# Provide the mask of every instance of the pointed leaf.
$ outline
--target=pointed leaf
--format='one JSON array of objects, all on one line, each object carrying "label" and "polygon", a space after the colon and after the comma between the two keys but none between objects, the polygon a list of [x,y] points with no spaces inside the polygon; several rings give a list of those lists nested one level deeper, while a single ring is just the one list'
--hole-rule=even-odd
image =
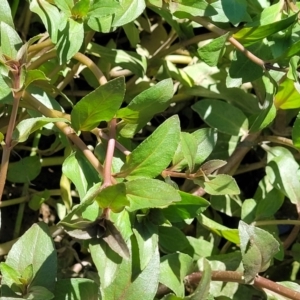
[{"label": "pointed leaf", "polygon": [[192,106],[192,109],[197,112],[204,121],[209,125],[214,128],[216,128],[220,131],[232,135],[242,135],[246,133],[248,129],[248,121],[246,117],[243,112],[239,109],[225,102],[217,100],[207,99],[203,99]]},{"label": "pointed leaf", "polygon": [[[143,127],[152,119],[154,115],[163,111],[169,106],[170,100],[173,96],[173,84],[171,79],[165,79],[154,86],[142,92],[133,99],[126,108],[124,108],[118,111],[117,116],[119,118],[124,118],[125,124],[122,124],[120,134],[126,137],[131,137]],[[132,116],[136,112],[138,112],[138,118],[133,124],[133,120],[126,121],[129,113],[129,111]]]},{"label": "pointed leaf", "polygon": [[186,159],[189,169],[190,173],[194,169],[196,156],[197,151],[198,147],[196,140],[192,135],[188,133],[182,132],[181,135],[181,146],[184,158]]},{"label": "pointed leaf", "polygon": [[145,208],[159,208],[170,205],[172,202],[180,201],[180,197],[176,189],[160,180],[152,179],[137,179],[127,182],[126,183],[126,195],[130,202],[130,207],[127,209],[130,211],[134,211]]},{"label": "pointed leaf", "polygon": [[138,177],[155,177],[167,167],[171,161],[180,140],[180,129],[178,116],[173,116],[167,120],[162,124],[128,156],[126,163],[121,167],[121,176],[128,179]]},{"label": "pointed leaf", "polygon": [[13,21],[11,9],[9,4],[7,0],[2,0],[0,3],[0,20],[5,23],[9,25],[10,27],[14,28],[14,23]]},{"label": "pointed leaf", "polygon": [[227,34],[221,36],[214,39],[208,44],[198,49],[198,54],[203,61],[210,66],[216,66],[219,60],[222,56],[224,52],[225,48],[225,44],[229,35],[229,33],[225,33]]},{"label": "pointed leaf", "polygon": [[99,87],[95,90],[80,100],[74,107],[71,113],[71,117],[72,127],[77,131],[81,130],[84,131],[88,131],[93,129],[98,126],[101,121],[110,121],[114,116],[121,105],[124,97],[125,89],[124,77],[120,77],[110,81],[104,85]]}]

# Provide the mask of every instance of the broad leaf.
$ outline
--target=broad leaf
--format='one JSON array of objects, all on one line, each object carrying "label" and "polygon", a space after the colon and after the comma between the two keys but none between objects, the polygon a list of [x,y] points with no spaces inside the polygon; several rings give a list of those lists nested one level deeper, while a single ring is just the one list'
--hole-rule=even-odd
[{"label": "broad leaf", "polygon": [[241,22],[251,21],[251,18],[247,11],[247,6],[248,4],[246,0],[221,0],[223,10],[226,16],[232,24],[236,26],[237,25]]},{"label": "broad leaf", "polygon": [[98,126],[101,121],[110,121],[114,116],[121,105],[124,97],[125,90],[124,77],[120,77],[110,81],[104,85],[99,87],[95,90],[80,100],[74,107],[71,113],[71,119],[72,127],[77,131],[81,130],[84,131],[88,131],[93,129]]},{"label": "broad leaf", "polygon": [[0,20],[5,23],[9,25],[10,27],[14,28],[14,24],[11,12],[11,9],[9,4],[7,0],[2,0],[0,3]]},{"label": "broad leaf", "polygon": [[170,163],[180,140],[180,133],[179,120],[177,116],[173,116],[160,125],[155,131],[136,148],[133,151],[127,158],[127,160],[121,169],[119,176],[126,177],[127,179],[131,179],[139,177],[155,177],[161,173]]},{"label": "broad leaf", "polygon": [[192,109],[196,111],[205,122],[212,127],[217,129],[222,132],[232,135],[243,135],[247,132],[248,128],[248,121],[246,117],[242,111],[237,108],[222,101],[209,99],[203,99],[192,106]]},{"label": "broad leaf", "polygon": [[129,211],[134,211],[145,208],[159,208],[167,206],[174,202],[180,201],[180,197],[176,189],[164,182],[159,180],[153,179],[138,179],[126,182],[126,195],[130,202]]},{"label": "broad leaf", "polygon": [[287,78],[279,85],[277,94],[276,94],[274,103],[277,108],[284,109],[300,108],[299,95],[299,87],[297,90],[296,86],[298,83],[288,78]]},{"label": "broad leaf", "polygon": [[240,220],[239,229],[240,243],[242,255],[242,259],[244,267],[244,278],[247,283],[251,283],[259,272],[265,271],[269,267],[271,260],[275,254],[279,251],[279,244],[277,240],[269,233],[263,230],[252,225],[249,225]]}]

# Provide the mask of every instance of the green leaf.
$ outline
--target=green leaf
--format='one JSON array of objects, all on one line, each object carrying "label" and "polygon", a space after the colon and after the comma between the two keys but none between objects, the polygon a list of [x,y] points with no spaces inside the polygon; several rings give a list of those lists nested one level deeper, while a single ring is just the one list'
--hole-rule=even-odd
[{"label": "green leaf", "polygon": [[35,118],[29,118],[21,121],[16,127],[14,131],[12,136],[13,144],[16,145],[17,143],[21,143],[27,140],[30,134],[31,134],[41,128],[45,125],[50,123],[61,122],[68,122],[68,120],[67,119],[59,118],[54,118],[39,117]]},{"label": "green leaf", "polygon": [[298,113],[298,114],[295,121],[294,122],[292,130],[292,137],[293,143],[295,147],[300,148],[300,113]]},{"label": "green leaf", "polygon": [[123,26],[123,29],[129,41],[132,48],[135,48],[140,42],[139,31],[137,27],[135,26],[134,22],[131,22]]},{"label": "green leaf", "polygon": [[198,54],[203,61],[210,66],[216,66],[219,60],[222,56],[224,52],[225,48],[225,44],[228,38],[229,34],[230,33],[226,33],[226,34],[221,36],[214,39],[208,44],[198,49]]},{"label": "green leaf", "polygon": [[[169,105],[174,92],[173,91],[173,84],[171,79],[167,79],[158,83],[154,86],[142,92],[133,99],[126,108],[120,109],[117,114],[118,119],[124,117],[125,124],[121,124],[120,134],[126,137],[131,137],[149,122],[155,114],[159,113],[165,110]],[[128,116],[128,111],[132,112],[130,113],[138,112],[138,117],[134,124],[129,124],[133,121],[126,122],[126,116]]]},{"label": "green leaf", "polygon": [[101,121],[110,121],[114,116],[121,105],[124,97],[125,89],[124,77],[120,77],[110,81],[104,85],[99,87],[95,90],[80,100],[74,107],[71,113],[71,117],[72,127],[77,131],[81,130],[84,131],[88,131],[93,129],[98,126]]},{"label": "green leaf", "polygon": [[7,0],[2,0],[0,3],[0,18],[1,22],[8,24],[10,27],[14,28],[14,22],[13,20],[10,6]]},{"label": "green leaf", "polygon": [[[28,183],[36,178],[39,174],[41,170],[41,163],[39,157],[35,156],[28,156],[16,162],[10,163],[8,168],[7,179],[8,180],[12,182],[19,183]],[[26,172],[23,171],[26,170]]]},{"label": "green leaf", "polygon": [[160,275],[159,282],[163,284],[172,290],[177,296],[182,297],[184,296],[184,285],[183,281],[185,276],[191,272],[193,266],[193,262],[192,258],[188,255],[183,253],[173,253],[164,256],[161,258],[160,269]]},{"label": "green leaf", "polygon": [[238,232],[238,230],[236,229],[231,229],[216,222],[212,220],[205,216],[206,215],[201,214],[201,215],[197,217],[198,220],[200,224],[209,229],[214,233],[222,237],[233,243],[238,244],[240,243]]},{"label": "green leaf", "polygon": [[32,82],[39,80],[44,80],[48,81],[49,80],[46,76],[41,70],[36,69],[34,70],[29,70],[26,72],[25,83],[24,81],[24,86],[25,90]]},{"label": "green leaf", "polygon": [[210,297],[209,298],[209,294],[211,283],[211,274],[212,272],[211,267],[208,261],[204,258],[202,259],[203,263],[203,270],[201,279],[196,289],[193,293],[193,294],[187,297],[185,297],[185,300],[192,300],[205,299],[209,300],[210,298],[213,299],[215,299]]},{"label": "green leaf", "polygon": [[183,0],[179,0],[175,2],[171,1],[169,4],[169,8],[172,14],[179,18],[189,18],[192,16],[211,16],[215,14],[217,12],[205,1]]},{"label": "green leaf", "polygon": [[276,94],[274,103],[276,107],[276,108],[285,109],[299,108],[300,107],[299,96],[299,87],[297,90],[296,86],[298,83],[288,78],[287,78],[279,85],[277,94]]},{"label": "green leaf", "polygon": [[0,267],[2,278],[2,283],[4,292],[2,292],[2,295],[7,293],[5,291],[8,287],[11,289],[15,292],[21,292],[22,285],[23,285],[21,281],[20,280],[21,276],[20,272],[6,263],[2,262],[0,263]]},{"label": "green leaf", "polygon": [[234,106],[222,101],[218,100],[207,99],[203,99],[192,106],[192,109],[197,112],[204,121],[210,126],[217,129],[222,132],[232,135],[243,135],[247,132],[248,128],[248,121],[246,117],[242,111]]},{"label": "green leaf", "polygon": [[196,183],[203,187],[208,194],[213,195],[224,195],[228,194],[231,195],[235,195],[240,194],[240,190],[234,178],[229,175],[225,174],[219,174],[214,177],[214,178],[207,181],[202,182],[198,179],[194,180]]},{"label": "green leaf", "polygon": [[187,238],[183,232],[176,227],[159,226],[159,245],[161,250],[166,253],[183,252],[184,249],[188,249],[190,246],[189,242]]},{"label": "green leaf", "polygon": [[[145,73],[147,66],[146,60],[140,55],[134,52],[120,50],[118,49],[112,49],[93,43],[89,43],[86,50],[87,53],[103,59],[109,62],[113,66],[117,66],[131,71],[135,74],[142,78]],[[107,16],[100,18],[104,20]]]},{"label": "green leaf", "polygon": [[90,3],[91,6],[90,7],[88,15],[90,19],[90,17],[103,17],[107,15],[114,14],[119,10],[122,9],[120,6],[122,4],[115,0],[97,0]]},{"label": "green leaf", "polygon": [[133,231],[137,241],[139,251],[140,267],[141,270],[144,270],[146,266],[147,266],[155,252],[157,248],[158,242],[158,230],[157,226],[150,222],[146,220],[145,222],[137,223],[135,224],[135,228],[133,228]]},{"label": "green leaf", "polygon": [[46,29],[50,36],[53,43],[56,43],[57,41],[58,30],[61,24],[61,16],[59,11],[56,6],[52,5],[48,1],[44,0],[29,0],[30,4],[30,10],[38,15],[41,19],[46,28]]},{"label": "green leaf", "polygon": [[130,202],[130,207],[127,209],[130,211],[134,211],[145,208],[159,208],[170,205],[172,202],[180,201],[180,197],[176,189],[160,180],[152,179],[136,179],[125,183],[126,187],[126,195]]},{"label": "green leaf", "polygon": [[56,46],[57,50],[57,54],[60,64],[63,64],[69,61],[79,50],[82,45],[84,37],[84,25],[81,21],[77,21],[72,19],[65,16],[65,18],[60,21],[60,25],[59,30],[57,36],[57,42]]},{"label": "green leaf", "polygon": [[108,208],[110,209],[114,212],[119,212],[123,210],[125,206],[129,205],[129,202],[126,196],[127,190],[126,192],[126,187],[125,183],[120,183],[115,185],[109,186],[104,189],[99,193],[95,199],[101,208]]},{"label": "green leaf", "polygon": [[[21,274],[22,274],[29,265],[32,265],[33,273],[33,279],[30,286],[41,286],[50,291],[54,291],[55,283],[56,279],[57,257],[52,238],[49,232],[48,226],[44,223],[40,222],[40,223],[35,224],[22,236],[19,239],[13,246],[8,255],[5,263]],[[7,296],[7,289],[2,288],[2,296]],[[2,278],[2,287],[8,283],[5,278]]]},{"label": "green leaf", "polygon": [[117,27],[124,25],[133,21],[140,15],[142,14],[146,6],[145,1],[143,0],[121,0],[119,1],[121,8],[117,11],[115,13],[114,20],[112,26]]},{"label": "green leaf", "polygon": [[240,217],[242,202],[240,198],[236,196],[224,195],[217,195],[219,196],[212,195],[210,198],[210,202],[213,209],[217,210],[229,216],[231,216]]},{"label": "green leaf", "polygon": [[[55,300],[66,300],[71,299],[70,297],[73,299],[82,299],[97,300],[98,298],[98,288],[97,284],[93,281],[89,279],[83,278],[72,278],[70,279],[61,279],[57,281],[55,289]],[[72,292],[72,296],[70,296],[70,292],[71,290]]]},{"label": "green leaf", "polygon": [[62,169],[63,174],[67,176],[74,184],[79,194],[81,201],[86,196],[87,190],[91,188],[94,184],[99,182],[98,174],[86,158],[81,151],[77,151],[70,154],[65,160],[63,164]]},{"label": "green leaf", "polygon": [[[159,254],[157,247],[156,250],[150,261],[144,270],[141,272],[133,279],[132,276],[136,271],[133,269],[134,265],[132,260],[137,258],[130,254],[131,260],[123,260],[118,269],[117,275],[114,281],[108,287],[104,289],[102,295],[105,300],[125,299],[136,300],[140,300],[143,294],[143,300],[153,300],[158,287],[159,271]],[[138,247],[133,244],[130,248],[131,252],[137,250],[132,248]]]},{"label": "green leaf", "polygon": [[298,177],[296,176],[299,166],[295,159],[289,150],[285,148],[281,147],[274,147],[269,150],[268,155],[268,163],[266,169],[267,178],[272,185],[277,189],[285,194],[290,200],[293,204],[298,204],[300,200],[300,182]]},{"label": "green leaf", "polygon": [[247,11],[247,8],[248,4],[246,0],[221,0],[222,5],[224,13],[231,23],[235,26],[239,24],[240,22],[244,22],[251,21],[251,18]]},{"label": "green leaf", "polygon": [[196,155],[197,153],[197,149],[198,149],[196,140],[192,135],[188,133],[182,132],[181,135],[181,146],[184,158],[186,159],[189,169],[190,172],[192,172],[194,168],[195,164]]},{"label": "green leaf", "polygon": [[132,179],[138,177],[155,177],[161,173],[170,163],[178,145],[180,138],[180,128],[178,116],[175,115],[164,122],[146,139],[136,148],[132,152],[128,157],[124,165],[122,166],[120,176],[125,177],[128,179]]},{"label": "green leaf", "polygon": [[[90,28],[95,31],[105,33],[109,33],[111,30],[112,23],[113,19],[113,15],[106,15],[104,16],[99,18],[99,17],[96,18],[92,16],[88,18],[88,19],[87,23]],[[128,66],[132,66],[131,64]],[[99,56],[98,54],[97,56]]]},{"label": "green leaf", "polygon": [[114,280],[117,276],[118,266],[121,263],[122,259],[118,254],[109,247],[107,243],[102,240],[98,240],[94,239],[89,243],[89,247],[93,261],[97,269],[100,279],[102,288],[104,289],[110,285]]},{"label": "green leaf", "polygon": [[269,267],[271,260],[275,254],[279,251],[279,244],[277,240],[269,233],[263,230],[252,225],[249,225],[240,220],[239,227],[240,245],[241,249],[243,266],[244,266],[244,278],[247,283],[251,283],[254,279],[257,274],[264,271]]},{"label": "green leaf", "polygon": [[292,25],[295,21],[297,17],[297,13],[293,15],[277,22],[273,22],[270,24],[253,27],[246,27],[240,30],[232,36],[244,45],[248,45],[256,42],[257,41],[269,36],[282,30]]},{"label": "green leaf", "polygon": [[25,297],[27,298],[25,299],[43,300],[49,300],[54,298],[54,294],[49,291],[49,290],[42,286],[31,286],[29,289],[29,290]]},{"label": "green leaf", "polygon": [[87,15],[89,11],[90,5],[90,1],[88,0],[79,0],[79,1],[75,3],[71,10],[72,15],[75,20],[78,19],[82,19],[87,16]]},{"label": "green leaf", "polygon": [[0,43],[1,47],[0,56],[0,61],[3,59],[1,54],[2,54],[6,55],[8,59],[16,59],[17,57],[18,50],[21,48],[23,43],[21,39],[15,29],[9,25],[1,21],[0,24],[0,39],[1,37]]},{"label": "green leaf", "polygon": [[163,213],[166,218],[167,219],[171,222],[180,222],[186,219],[190,219],[194,218],[204,211],[209,205],[208,201],[201,197],[195,196],[191,194],[180,191],[178,191],[179,194],[181,198],[181,201],[172,204],[162,210]]}]

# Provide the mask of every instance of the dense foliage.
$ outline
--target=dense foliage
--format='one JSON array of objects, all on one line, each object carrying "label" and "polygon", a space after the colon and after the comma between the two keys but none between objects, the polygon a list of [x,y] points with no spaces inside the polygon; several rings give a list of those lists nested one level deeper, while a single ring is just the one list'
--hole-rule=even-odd
[{"label": "dense foliage", "polygon": [[289,0],[164,0],[0,0],[0,140],[2,145],[0,174],[1,224],[0,246],[1,262],[1,299],[90,299],[117,300],[244,299],[300,299],[299,275],[300,259],[300,181],[299,170],[300,128],[299,101],[300,29],[299,14],[300,2]]}]

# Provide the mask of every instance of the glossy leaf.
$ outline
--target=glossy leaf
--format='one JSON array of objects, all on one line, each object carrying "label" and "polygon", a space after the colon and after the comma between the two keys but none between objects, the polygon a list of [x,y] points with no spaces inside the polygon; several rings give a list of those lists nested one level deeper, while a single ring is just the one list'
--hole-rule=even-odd
[{"label": "glossy leaf", "polygon": [[180,140],[180,133],[179,120],[177,116],[173,116],[160,125],[155,131],[136,148],[132,152],[128,157],[124,165],[122,166],[120,175],[129,179],[140,177],[145,177],[152,178],[158,175],[168,166],[171,161]]},{"label": "glossy leaf", "polygon": [[[12,182],[19,183],[28,183],[36,178],[39,174],[41,170],[41,163],[39,157],[35,156],[28,156],[16,162],[10,163],[8,168],[7,179]],[[23,171],[26,170],[26,172]]]},{"label": "glossy leaf", "polygon": [[295,14],[285,19],[281,20],[277,22],[273,22],[270,24],[254,27],[246,27],[240,30],[232,36],[244,44],[250,44],[269,36],[282,30],[286,28],[295,22],[297,15],[298,14]]},{"label": "glossy leaf", "polygon": [[240,220],[239,227],[239,233],[241,245],[242,259],[244,267],[244,275],[246,283],[251,283],[259,271],[260,272],[265,271],[268,267],[272,258],[279,250],[279,244],[277,240],[269,233],[263,230],[252,225],[249,225]]},{"label": "glossy leaf", "polygon": [[196,111],[205,122],[210,126],[217,129],[222,132],[232,135],[242,135],[246,133],[248,129],[248,121],[246,117],[242,111],[237,108],[222,101],[209,99],[203,99],[192,106],[192,109]]},{"label": "glossy leaf", "polygon": [[[40,222],[42,223],[35,224],[14,244],[7,257],[6,264],[22,274],[29,265],[32,265],[33,273],[31,286],[42,286],[50,291],[54,291],[56,276],[56,263],[57,257],[52,239],[47,224]],[[5,288],[2,289],[2,296],[6,296],[7,292]],[[5,278],[2,278],[2,287],[6,284]]]},{"label": "glossy leaf", "polygon": [[[124,118],[125,124],[121,124],[120,134],[126,137],[130,137],[141,129],[147,122],[151,120],[154,115],[165,110],[169,106],[171,97],[173,96],[173,84],[171,79],[167,79],[158,83],[154,86],[142,92],[133,99],[126,108],[119,110],[116,117]],[[138,111],[138,117],[133,124],[132,120],[127,121],[128,112],[133,113]]]},{"label": "glossy leaf", "polygon": [[180,197],[176,189],[168,184],[156,179],[136,179],[125,183],[126,187],[126,195],[130,202],[129,211],[134,211],[145,208],[159,208],[167,206],[174,202],[180,201]]},{"label": "glossy leaf", "polygon": [[202,60],[210,66],[216,66],[219,60],[222,56],[224,52],[225,48],[225,44],[229,35],[228,33],[226,34],[221,36],[214,39],[208,44],[198,49],[198,54]]},{"label": "glossy leaf", "polygon": [[72,295],[73,299],[84,299],[97,300],[98,298],[98,288],[97,284],[93,281],[89,279],[85,278],[73,278],[69,279],[61,279],[57,281],[55,289],[55,299],[60,300],[65,300],[70,299],[70,291],[72,291]]},{"label": "glossy leaf", "polygon": [[[177,296],[182,297],[184,296],[184,285],[183,281],[185,276],[189,274],[192,269],[193,265],[193,260],[189,255],[182,253],[173,253],[164,256],[161,258],[160,269],[160,275],[159,282],[163,284],[172,290]],[[173,271],[176,267],[176,272]]]},{"label": "glossy leaf", "polygon": [[88,131],[93,129],[98,126],[101,121],[109,121],[113,118],[120,106],[123,100],[125,91],[124,78],[121,77],[110,81],[104,85],[99,87],[95,90],[80,100],[74,107],[71,113],[71,119],[72,127],[77,131],[81,130],[84,131]]},{"label": "glossy leaf", "polygon": [[102,209],[107,208],[111,209],[114,212],[119,212],[123,210],[125,206],[129,205],[129,201],[126,196],[127,191],[126,190],[126,186],[124,183],[120,183],[115,185],[109,186],[104,189],[99,193],[95,199],[99,205]]},{"label": "glossy leaf", "polygon": [[284,109],[300,108],[299,96],[299,92],[294,85],[298,84],[292,80],[288,78],[286,78],[279,86],[278,88],[278,92],[276,94],[274,103],[277,108]]}]

